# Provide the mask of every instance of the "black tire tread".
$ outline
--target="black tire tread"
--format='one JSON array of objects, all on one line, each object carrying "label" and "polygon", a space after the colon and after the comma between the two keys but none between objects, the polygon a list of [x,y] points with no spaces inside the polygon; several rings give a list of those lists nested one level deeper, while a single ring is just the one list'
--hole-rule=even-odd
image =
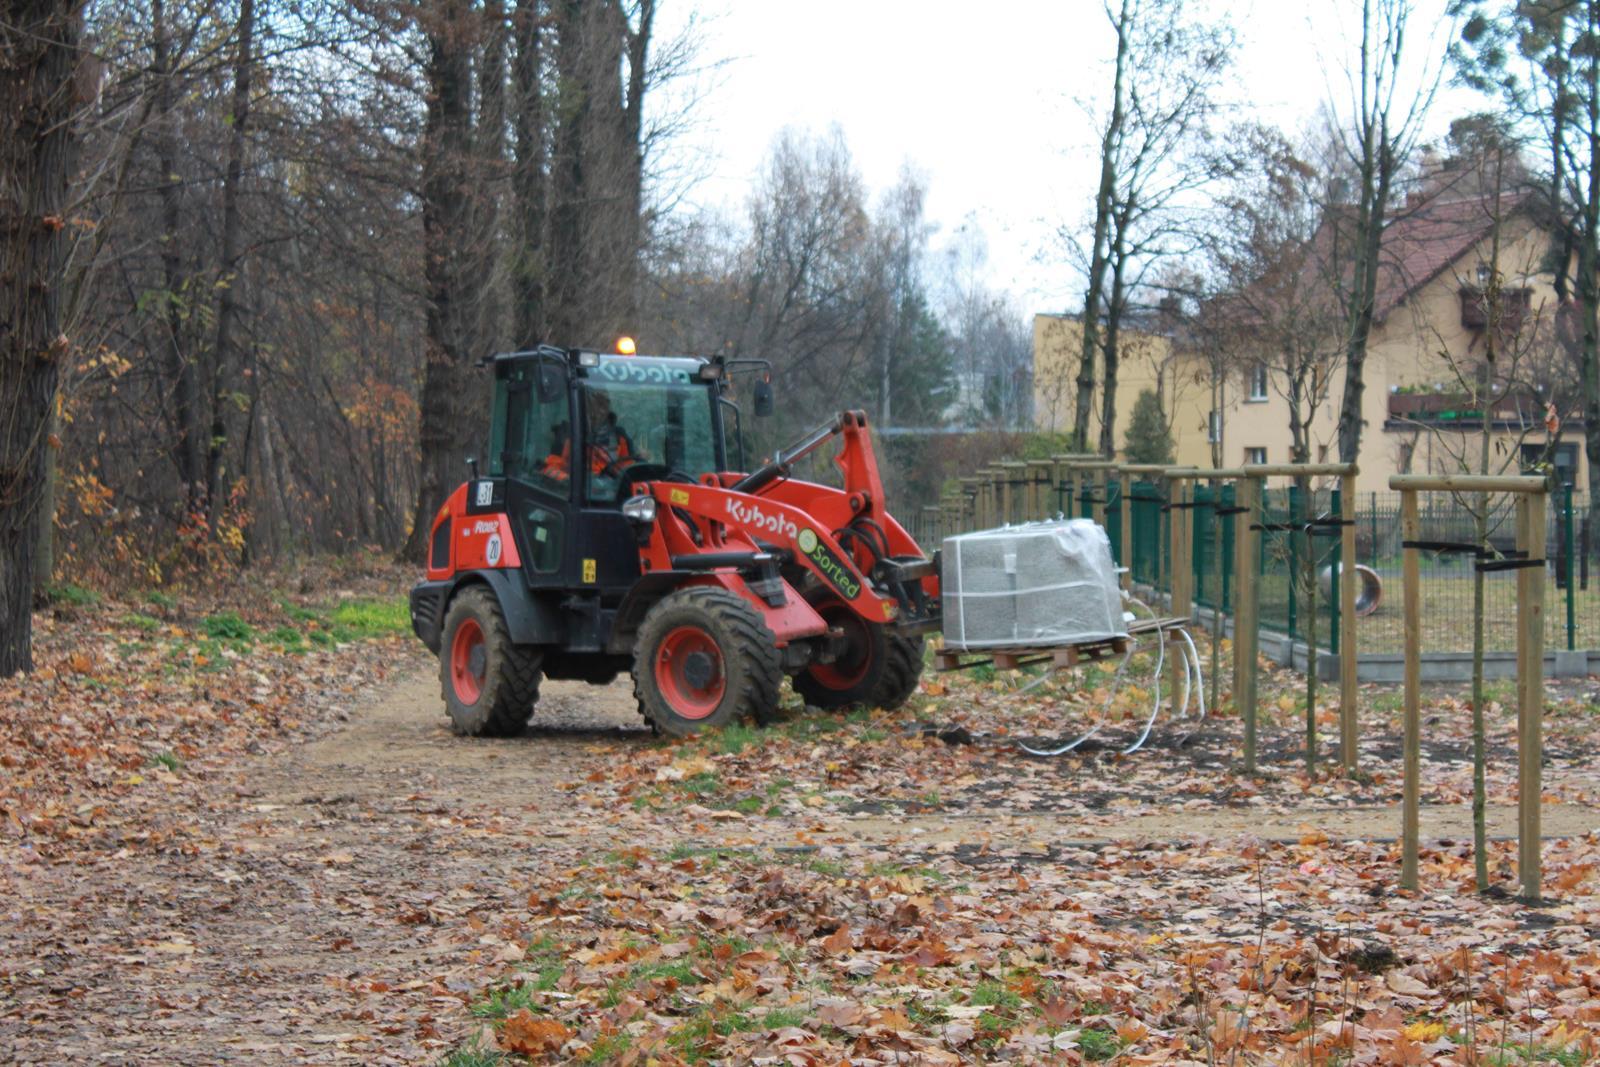
[{"label": "black tire tread", "polygon": [[906,635],[891,632],[887,634],[887,654],[884,667],[874,688],[872,702],[874,706],[887,710],[898,709],[916,692],[924,666],[925,638],[921,635]]},{"label": "black tire tread", "polygon": [[486,718],[476,729],[449,715],[451,730],[459,736],[514,737],[522,733],[531,717],[539,696],[542,657],[537,649],[513,644],[498,602],[490,590],[482,586],[474,586],[460,592],[450,603],[441,632],[440,676],[442,692],[448,708],[451,697],[450,665],[451,621],[457,610],[475,615],[484,631],[486,643],[499,651],[489,659],[494,672],[484,680],[484,695],[490,702]]},{"label": "black tire tread", "polygon": [[[754,607],[736,593],[714,586],[690,586],[670,593],[652,607],[640,627],[633,674],[634,692],[642,713],[660,732],[672,736],[686,736],[705,726],[720,726],[747,718],[762,724],[771,721],[776,713],[783,673],[776,639]],[[725,697],[723,706],[705,720],[687,720],[669,713],[653,684],[645,683],[653,664],[653,621],[687,604],[725,628],[731,637],[730,647],[722,649],[724,664],[743,664],[738,674],[742,684],[734,686],[734,673],[729,670],[729,684],[734,687],[732,704]]]}]

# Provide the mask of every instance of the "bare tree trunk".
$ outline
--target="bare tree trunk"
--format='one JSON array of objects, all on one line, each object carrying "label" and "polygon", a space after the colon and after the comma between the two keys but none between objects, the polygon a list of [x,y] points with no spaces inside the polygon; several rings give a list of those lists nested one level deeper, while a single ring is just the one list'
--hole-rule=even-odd
[{"label": "bare tree trunk", "polygon": [[427,304],[426,318],[426,364],[420,414],[421,474],[411,533],[403,552],[405,559],[422,561],[433,516],[461,478],[462,451],[471,434],[466,420],[483,385],[472,373],[461,323],[464,302],[462,262],[469,224],[464,168],[470,148],[470,52],[464,23],[471,10],[467,0],[447,0],[436,8],[429,26],[428,103],[423,140],[423,218]]},{"label": "bare tree trunk", "polygon": [[60,331],[65,258],[64,219],[76,153],[74,72],[79,61],[80,5],[76,0],[3,0],[0,4],[0,280],[0,435],[0,678],[32,667],[31,607],[49,425],[58,386],[60,363],[70,346]]},{"label": "bare tree trunk", "polygon": [[1128,297],[1125,280],[1127,263],[1126,232],[1131,204],[1125,206],[1114,223],[1114,239],[1110,250],[1111,288],[1103,345],[1103,361],[1102,424],[1098,451],[1108,459],[1115,457],[1117,444],[1115,438],[1119,360],[1120,321],[1125,311]]},{"label": "bare tree trunk", "polygon": [[1099,322],[1107,263],[1106,244],[1110,228],[1117,175],[1115,161],[1124,123],[1124,88],[1129,47],[1129,24],[1132,14],[1130,0],[1121,0],[1119,11],[1112,19],[1118,41],[1114,70],[1112,112],[1101,142],[1100,177],[1096,197],[1089,276],[1082,319],[1082,341],[1076,387],[1073,433],[1073,448],[1080,451],[1086,448],[1092,411],[1095,380],[1095,361],[1100,349]]},{"label": "bare tree trunk", "polygon": [[222,192],[222,226],[219,288],[215,341],[212,359],[212,427],[207,452],[206,481],[210,528],[214,534],[227,496],[225,464],[228,438],[227,395],[231,376],[228,369],[235,362],[233,334],[238,313],[237,287],[240,279],[240,191],[253,66],[254,0],[240,0],[237,28],[230,138]]},{"label": "bare tree trunk", "polygon": [[541,77],[543,58],[542,0],[518,0],[514,17],[516,49],[513,71],[516,93],[514,126],[516,159],[512,185],[517,222],[511,273],[513,292],[514,345],[525,348],[545,339],[545,266],[542,258],[545,235],[548,187],[546,180],[546,112]]},{"label": "bare tree trunk", "polygon": [[622,187],[619,207],[619,229],[627,235],[626,243],[619,249],[618,277],[619,313],[630,331],[638,310],[638,267],[644,241],[643,192],[645,145],[643,140],[642,105],[648,82],[649,46],[653,29],[656,0],[639,0],[637,27],[623,26],[629,73],[623,91],[624,106],[617,135],[619,156],[624,160],[619,176]]},{"label": "bare tree trunk", "polygon": [[[1588,176],[1578,233],[1578,259],[1575,295],[1581,323],[1579,333],[1586,457],[1588,462],[1589,500],[1589,529],[1600,529],[1600,276],[1600,173],[1600,85],[1595,84],[1600,75],[1600,61],[1591,60],[1587,65],[1587,82],[1583,90],[1585,109],[1585,133],[1588,146]],[[1588,31],[1595,31],[1595,5],[1591,4]]]},{"label": "bare tree trunk", "polygon": [[176,435],[174,461],[184,488],[186,507],[190,515],[207,513],[204,440],[198,371],[193,359],[184,350],[185,315],[182,302],[189,297],[181,250],[181,180],[178,175],[175,88],[175,60],[171,51],[171,28],[166,19],[164,0],[152,0],[152,41],[158,132],[154,139],[160,176],[157,192],[162,218],[161,258],[164,293],[161,319],[169,387],[173,392],[175,404],[174,418]]},{"label": "bare tree trunk", "polygon": [[33,594],[34,604],[43,604],[48,597],[55,565],[55,519],[59,470],[61,415],[59,399],[52,399],[47,429],[40,503],[37,520],[37,534]]},{"label": "bare tree trunk", "polygon": [[580,345],[591,339],[584,331],[579,301],[589,283],[583,251],[584,203],[586,172],[583,150],[590,108],[583,80],[584,31],[583,0],[555,0],[557,36],[555,56],[559,93],[550,172],[549,261],[554,269],[548,271],[546,317],[550,338],[560,345]]},{"label": "bare tree trunk", "polygon": [[1353,463],[1358,460],[1363,423],[1364,367],[1368,340],[1375,314],[1376,285],[1392,180],[1398,163],[1389,125],[1388,102],[1370,90],[1370,66],[1387,62],[1373,42],[1371,0],[1363,3],[1361,62],[1361,90],[1360,113],[1362,141],[1359,161],[1360,195],[1357,212],[1354,273],[1346,307],[1346,372],[1338,429],[1340,462]]}]

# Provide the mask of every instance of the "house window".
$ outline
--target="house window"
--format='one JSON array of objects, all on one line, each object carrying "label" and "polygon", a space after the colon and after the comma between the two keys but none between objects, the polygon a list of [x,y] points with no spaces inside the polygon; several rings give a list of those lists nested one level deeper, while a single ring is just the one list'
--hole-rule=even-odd
[{"label": "house window", "polygon": [[1250,374],[1248,401],[1257,402],[1268,400],[1267,387],[1267,369],[1265,364],[1257,362],[1252,368]]},{"label": "house window", "polygon": [[1544,459],[1554,467],[1558,484],[1566,486],[1575,485],[1578,466],[1578,444],[1574,442],[1559,442],[1546,459],[1546,448],[1544,444],[1522,444],[1521,449],[1521,466],[1523,473],[1533,473],[1535,464]]},{"label": "house window", "polygon": [[1209,412],[1207,428],[1207,443],[1216,443],[1221,440],[1222,426],[1221,413],[1214,409]]},{"label": "house window", "polygon": [[1248,447],[1244,449],[1245,457],[1245,463],[1248,465],[1262,465],[1267,463],[1267,449],[1264,447]]}]

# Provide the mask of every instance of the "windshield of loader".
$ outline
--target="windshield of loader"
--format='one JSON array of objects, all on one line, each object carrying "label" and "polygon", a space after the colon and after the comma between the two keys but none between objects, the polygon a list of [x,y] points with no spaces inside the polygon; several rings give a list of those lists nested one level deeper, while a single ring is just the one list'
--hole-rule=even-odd
[{"label": "windshield of loader", "polygon": [[631,480],[656,480],[671,472],[693,478],[720,469],[713,419],[714,391],[695,376],[695,361],[622,357],[603,360],[582,386],[582,407],[589,452],[586,468],[588,500],[595,502],[615,502],[631,467],[640,467]]}]

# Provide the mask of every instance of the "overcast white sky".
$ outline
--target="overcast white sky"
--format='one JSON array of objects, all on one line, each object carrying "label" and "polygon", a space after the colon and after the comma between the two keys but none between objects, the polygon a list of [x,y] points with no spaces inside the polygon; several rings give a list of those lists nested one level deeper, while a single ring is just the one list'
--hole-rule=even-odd
[{"label": "overcast white sky", "polygon": [[[906,161],[925,177],[936,248],[971,218],[987,237],[990,285],[1014,292],[1028,311],[1064,310],[1082,301],[1079,281],[1052,236],[1062,224],[1083,219],[1096,176],[1094,123],[1078,101],[1095,99],[1107,79],[1113,39],[1099,0],[992,0],[977,4],[952,0],[806,0],[805,4],[758,0],[665,0],[657,29],[660,40],[677,34],[692,14],[700,20],[701,60],[723,65],[704,81],[695,126],[673,144],[672,154],[703,161],[705,176],[690,192],[690,201],[740,211],[775,134],[786,125],[822,131],[835,121],[842,127],[858,168],[874,192],[890,186]],[[1242,35],[1234,88],[1238,102],[1285,129],[1301,126],[1331,94],[1348,100],[1343,64],[1356,53],[1358,0],[1215,0],[1212,9],[1225,12]],[[1436,62],[1446,42],[1442,0],[1418,0],[1411,39]],[[1434,130],[1476,103],[1461,90],[1446,91],[1434,109]]]}]

